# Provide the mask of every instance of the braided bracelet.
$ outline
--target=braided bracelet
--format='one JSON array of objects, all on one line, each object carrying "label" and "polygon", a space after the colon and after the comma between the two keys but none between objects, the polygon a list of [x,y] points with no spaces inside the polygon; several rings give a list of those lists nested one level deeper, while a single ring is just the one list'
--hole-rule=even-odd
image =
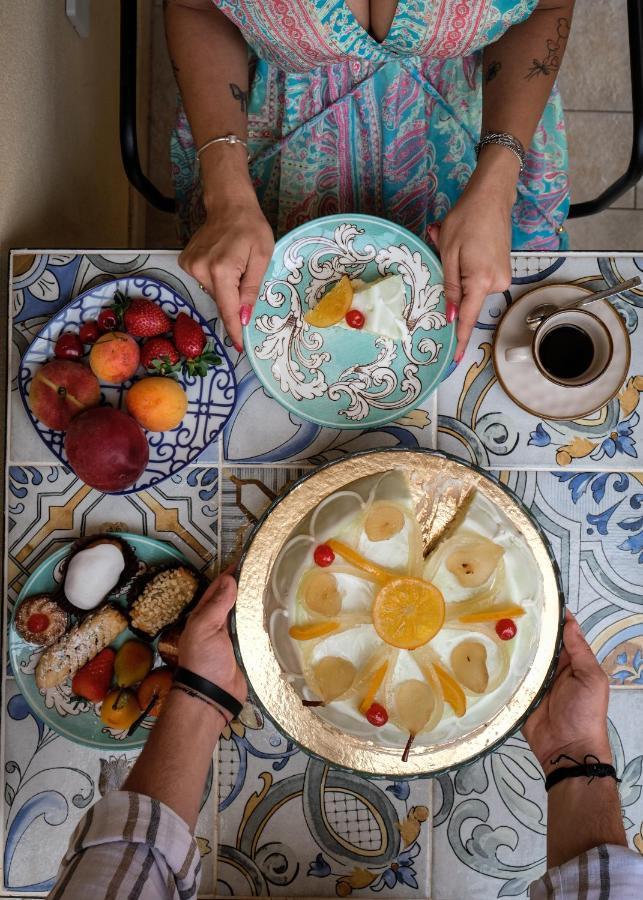
[{"label": "braided bracelet", "polygon": [[476,159],[479,155],[480,151],[485,145],[492,144],[500,145],[510,150],[518,159],[520,164],[519,175],[523,171],[525,163],[526,153],[524,146],[519,140],[509,133],[501,132],[485,132],[476,146]]},{"label": "braided bracelet", "polygon": [[175,672],[174,681],[176,685],[184,686],[211,700],[217,707],[221,707],[231,718],[236,718],[241,712],[243,705],[229,693],[212,682],[183,667],[178,667]]},{"label": "braided bracelet", "polygon": [[[554,765],[564,759],[575,764],[569,767],[560,767],[549,774],[545,781],[545,789],[547,793],[555,785],[568,778],[589,777],[588,785],[595,778],[613,777],[618,784],[622,780],[617,777],[615,768],[609,764],[603,763],[593,754],[586,755],[581,763],[569,756],[563,754],[550,762]],[[595,762],[588,762],[588,760],[595,760]]]}]

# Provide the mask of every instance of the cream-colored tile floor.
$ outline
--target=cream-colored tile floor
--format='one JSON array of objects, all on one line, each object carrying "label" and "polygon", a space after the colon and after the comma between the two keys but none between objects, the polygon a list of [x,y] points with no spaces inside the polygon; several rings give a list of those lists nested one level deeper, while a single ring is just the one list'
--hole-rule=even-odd
[{"label": "cream-colored tile floor", "polygon": [[[626,169],[631,149],[632,122],[627,25],[627,0],[577,0],[569,45],[560,78],[560,84],[566,110],[573,203],[593,198]],[[169,136],[174,114],[176,87],[166,50],[162,18],[162,0],[154,0],[151,56],[150,155],[148,166],[151,178],[164,192],[170,194],[172,190],[169,163]],[[594,216],[568,221],[571,247],[576,250],[643,250],[643,182],[618,199],[612,208]],[[177,247],[173,217],[149,208],[145,232],[147,247]]]}]

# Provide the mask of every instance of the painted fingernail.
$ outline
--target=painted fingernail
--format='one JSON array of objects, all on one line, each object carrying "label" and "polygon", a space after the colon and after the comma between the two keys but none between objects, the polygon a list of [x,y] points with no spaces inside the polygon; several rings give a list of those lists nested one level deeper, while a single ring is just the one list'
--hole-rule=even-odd
[{"label": "painted fingernail", "polygon": [[460,363],[462,359],[464,354],[464,350],[460,348],[456,353],[454,357],[454,361],[457,366]]},{"label": "painted fingernail", "polygon": [[233,340],[233,345],[237,351],[237,352],[241,353],[243,352],[243,348],[242,345],[234,341]]},{"label": "painted fingernail", "polygon": [[447,301],[446,308],[446,317],[448,324],[452,323],[455,319],[457,315],[458,309],[456,305],[451,301]]},{"label": "painted fingernail", "polygon": [[242,326],[246,326],[250,321],[252,310],[252,306],[245,304],[240,307],[240,321]]}]

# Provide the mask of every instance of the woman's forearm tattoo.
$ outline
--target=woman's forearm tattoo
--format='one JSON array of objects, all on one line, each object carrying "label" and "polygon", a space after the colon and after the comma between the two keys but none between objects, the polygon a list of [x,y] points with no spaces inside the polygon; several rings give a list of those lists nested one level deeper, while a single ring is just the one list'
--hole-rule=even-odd
[{"label": "woman's forearm tattoo", "polygon": [[234,99],[240,103],[242,113],[247,112],[247,108],[248,92],[243,90],[235,83],[229,83],[229,87],[232,95]]},{"label": "woman's forearm tattoo", "polygon": [[501,62],[496,60],[491,62],[487,68],[485,78],[485,82],[488,83],[492,81],[496,77],[500,71],[502,67]]},{"label": "woman's forearm tattoo", "polygon": [[557,22],[557,30],[556,37],[547,41],[547,52],[543,60],[532,59],[532,65],[525,77],[528,80],[540,75],[548,76],[558,71],[562,54],[570,29],[570,21],[566,18],[559,18]]}]

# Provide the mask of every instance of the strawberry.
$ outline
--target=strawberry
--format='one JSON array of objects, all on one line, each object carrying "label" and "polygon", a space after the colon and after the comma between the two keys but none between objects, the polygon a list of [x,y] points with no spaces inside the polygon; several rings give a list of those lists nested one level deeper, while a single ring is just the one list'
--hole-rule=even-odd
[{"label": "strawberry", "polygon": [[151,337],[162,334],[170,330],[171,326],[170,320],[160,307],[151,300],[143,297],[130,299],[118,291],[115,296],[115,307],[126,331],[134,337]]},{"label": "strawberry", "polygon": [[189,375],[205,376],[210,365],[221,365],[221,358],[215,354],[210,345],[206,345],[206,336],[200,324],[184,313],[179,313],[173,325],[173,334],[175,346],[186,359],[186,369]]},{"label": "strawberry", "polygon": [[171,340],[165,337],[153,337],[146,341],[142,347],[140,360],[145,369],[161,375],[168,375],[179,371],[181,367],[180,362],[180,356]]},{"label": "strawberry", "polygon": [[72,690],[74,694],[95,703],[102,701],[107,694],[111,684],[114,669],[115,651],[109,647],[103,650],[95,657],[83,666],[74,676],[72,680]]}]

